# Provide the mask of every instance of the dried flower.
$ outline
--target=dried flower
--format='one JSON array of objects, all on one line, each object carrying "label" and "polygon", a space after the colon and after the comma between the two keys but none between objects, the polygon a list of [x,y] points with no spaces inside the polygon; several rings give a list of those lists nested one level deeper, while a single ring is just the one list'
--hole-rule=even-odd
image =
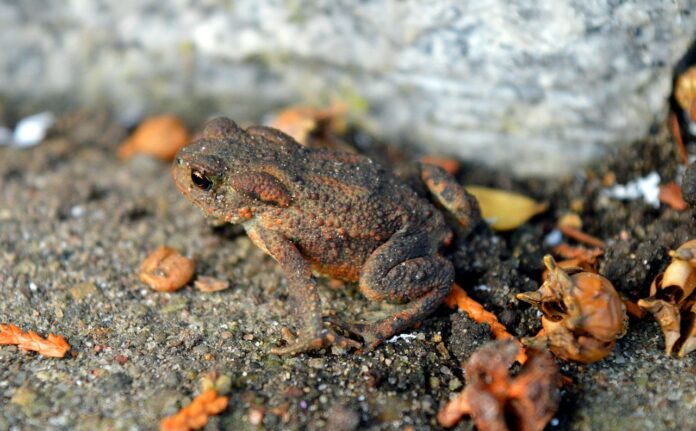
[{"label": "dried flower", "polygon": [[139,274],[141,280],[157,291],[164,292],[170,292],[178,290],[188,283],[192,277],[195,270],[195,263],[191,260],[181,255],[175,250],[166,246],[161,246],[149,255],[141,265]]},{"label": "dried flower", "polygon": [[570,273],[558,266],[552,257],[547,255],[543,260],[549,272],[547,278],[538,291],[518,294],[517,298],[538,307],[543,313],[542,321],[543,332],[532,339],[522,340],[531,345],[547,345],[555,355],[564,359],[587,363],[595,362],[607,356],[613,348],[616,340],[624,335],[627,327],[627,317],[623,303],[613,286],[607,279],[595,273],[582,271]]},{"label": "dried flower", "polygon": [[479,431],[503,431],[507,430],[542,431],[557,410],[560,399],[559,389],[561,377],[553,357],[547,352],[533,349],[529,351],[529,358],[515,378],[511,378],[509,370],[519,352],[518,345],[510,341],[497,341],[488,344],[477,350],[471,357],[465,367],[467,382],[466,388],[459,396],[448,403],[437,415],[438,422],[445,427],[453,426],[465,415],[471,415]]},{"label": "dried flower", "polygon": [[9,324],[7,325],[0,325],[0,345],[6,344],[16,345],[21,349],[27,351],[35,351],[42,355],[49,357],[63,358],[70,349],[69,345],[63,337],[51,334],[45,339],[33,331],[24,332],[15,325]]},{"label": "dried flower", "polygon": [[[561,257],[565,260],[558,261],[556,265],[568,271],[578,269],[583,271],[596,273],[597,262],[597,258],[605,252],[600,248],[594,248],[590,249],[582,246],[571,246],[565,243],[562,243],[552,249],[553,253],[557,256]],[[545,269],[542,278],[545,282],[549,272]]]},{"label": "dried flower", "polygon": [[672,260],[664,272],[660,273],[651,284],[650,297],[638,301],[638,305],[655,316],[665,336],[665,352],[669,357],[676,348],[678,357],[682,357],[696,349],[696,240],[692,240],[683,244],[675,251],[670,252]]},{"label": "dried flower", "polygon": [[227,408],[228,402],[228,397],[224,396],[219,396],[214,389],[210,389],[203,392],[197,397],[187,406],[180,410],[177,414],[163,419],[160,423],[160,431],[186,431],[199,429],[204,427],[207,423],[210,416],[219,414]]}]

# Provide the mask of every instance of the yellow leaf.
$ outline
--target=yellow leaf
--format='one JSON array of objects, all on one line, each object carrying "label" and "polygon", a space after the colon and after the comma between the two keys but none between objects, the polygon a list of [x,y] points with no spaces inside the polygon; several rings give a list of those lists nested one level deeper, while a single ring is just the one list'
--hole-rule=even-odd
[{"label": "yellow leaf", "polygon": [[500,231],[511,230],[518,227],[535,215],[545,211],[548,205],[544,203],[539,203],[525,196],[507,191],[479,186],[467,186],[466,190],[474,196],[478,200],[483,218],[490,224],[493,229]]}]

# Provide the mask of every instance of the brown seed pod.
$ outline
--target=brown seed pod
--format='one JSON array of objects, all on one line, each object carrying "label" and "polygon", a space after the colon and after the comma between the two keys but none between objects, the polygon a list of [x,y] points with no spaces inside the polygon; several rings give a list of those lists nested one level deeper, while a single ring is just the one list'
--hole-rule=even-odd
[{"label": "brown seed pod", "polygon": [[655,278],[650,287],[650,297],[639,300],[638,305],[653,314],[662,329],[665,340],[665,352],[669,357],[676,348],[678,357],[682,357],[696,349],[696,240],[692,240],[683,244],[675,251],[670,252],[672,260],[666,269]]},{"label": "brown seed pod", "polygon": [[523,340],[528,344],[547,346],[557,356],[564,359],[585,363],[595,362],[609,355],[617,339],[623,336],[627,327],[627,317],[623,303],[613,286],[607,279],[595,273],[578,270],[565,270],[558,266],[552,256],[548,255],[543,259],[548,271],[547,279],[537,291],[518,294],[517,298],[536,306],[543,314],[542,320],[543,332],[532,339]]}]

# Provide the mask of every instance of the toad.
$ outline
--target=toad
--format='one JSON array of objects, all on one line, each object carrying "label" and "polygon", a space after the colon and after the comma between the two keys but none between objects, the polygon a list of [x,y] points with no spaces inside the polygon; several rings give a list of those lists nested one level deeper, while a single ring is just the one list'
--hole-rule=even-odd
[{"label": "toad", "polygon": [[[363,346],[351,337],[338,335],[322,318],[320,300],[313,274],[358,283],[359,289],[370,300],[401,304],[397,310],[387,317],[371,322],[332,322],[354,336],[360,336],[368,349],[415,324],[435,310],[449,292],[454,279],[453,264],[441,254],[453,239],[453,229],[465,234],[479,218],[477,202],[442,169],[431,165],[419,164],[419,175],[433,199],[431,203],[386,169],[365,156],[325,149],[305,148],[277,129],[259,126],[243,129],[230,119],[218,118],[210,121],[196,140],[179,151],[171,169],[177,188],[209,217],[225,222],[243,225],[251,241],[276,260],[286,276],[298,337],[286,346],[270,349],[273,354],[293,354],[333,345],[358,348]],[[435,205],[446,210],[458,224],[451,228]]]}]

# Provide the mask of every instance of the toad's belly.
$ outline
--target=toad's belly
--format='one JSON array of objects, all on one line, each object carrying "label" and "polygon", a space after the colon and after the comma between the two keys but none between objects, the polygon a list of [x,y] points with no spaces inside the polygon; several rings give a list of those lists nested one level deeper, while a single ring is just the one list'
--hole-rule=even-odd
[{"label": "toad's belly", "polygon": [[383,241],[360,239],[347,239],[336,238],[326,240],[319,244],[312,241],[300,241],[295,243],[299,251],[311,264],[313,272],[317,275],[334,278],[346,281],[359,281],[361,268],[366,260]]},{"label": "toad's belly", "polygon": [[312,262],[312,270],[314,275],[324,277],[331,278],[351,282],[355,282],[359,281],[360,275],[360,267],[350,264],[345,263],[335,264],[324,264],[317,262]]}]

